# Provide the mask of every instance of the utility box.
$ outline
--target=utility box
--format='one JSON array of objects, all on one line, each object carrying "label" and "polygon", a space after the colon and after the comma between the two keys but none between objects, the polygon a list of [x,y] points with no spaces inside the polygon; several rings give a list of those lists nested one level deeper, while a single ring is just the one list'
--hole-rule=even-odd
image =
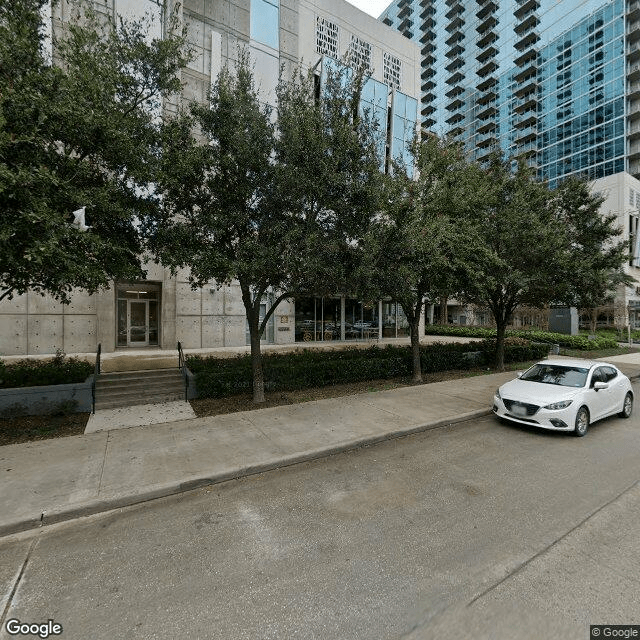
[{"label": "utility box", "polygon": [[577,335],[579,331],[579,318],[577,308],[573,307],[555,307],[550,309],[549,322],[549,331],[570,335]]}]

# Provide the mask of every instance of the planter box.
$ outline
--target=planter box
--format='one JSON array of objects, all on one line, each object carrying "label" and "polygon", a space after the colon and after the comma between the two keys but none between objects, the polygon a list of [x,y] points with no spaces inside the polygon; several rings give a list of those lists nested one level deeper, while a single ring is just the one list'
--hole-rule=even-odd
[{"label": "planter box", "polygon": [[[8,417],[20,415],[46,415],[59,411],[62,404],[68,412],[90,412],[92,408],[92,390],[93,374],[81,383],[0,389],[0,417]],[[68,406],[73,404],[72,409]]]}]

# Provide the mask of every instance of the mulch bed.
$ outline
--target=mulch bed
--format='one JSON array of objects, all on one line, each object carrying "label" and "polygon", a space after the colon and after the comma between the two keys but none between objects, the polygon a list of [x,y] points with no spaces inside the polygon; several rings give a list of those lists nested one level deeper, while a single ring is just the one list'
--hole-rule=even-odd
[{"label": "mulch bed", "polygon": [[0,418],[0,445],[17,444],[27,442],[83,434],[89,417],[90,413],[74,413],[66,415],[46,416],[22,416],[9,419]]}]

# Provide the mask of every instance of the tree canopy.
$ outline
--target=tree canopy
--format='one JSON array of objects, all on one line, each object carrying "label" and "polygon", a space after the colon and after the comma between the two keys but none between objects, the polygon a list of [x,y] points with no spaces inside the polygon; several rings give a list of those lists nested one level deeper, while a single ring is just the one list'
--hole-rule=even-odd
[{"label": "tree canopy", "polygon": [[[72,288],[79,287],[91,292],[108,285],[111,279],[135,279],[143,276],[141,262],[144,245],[139,225],[156,210],[157,202],[153,187],[160,137],[162,100],[180,90],[179,71],[188,58],[183,34],[149,40],[147,22],[100,22],[85,5],[79,19],[67,25],[66,33],[55,40],[54,65],[44,56],[44,27],[40,10],[45,0],[0,0],[0,219],[0,298],[33,290],[66,301]],[[86,207],[86,231],[73,225],[73,211]]]}]

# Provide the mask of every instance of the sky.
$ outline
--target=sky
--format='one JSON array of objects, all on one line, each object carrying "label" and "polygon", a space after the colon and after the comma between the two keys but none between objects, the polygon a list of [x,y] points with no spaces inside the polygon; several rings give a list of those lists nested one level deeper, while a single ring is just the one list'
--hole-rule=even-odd
[{"label": "sky", "polygon": [[386,8],[390,4],[391,0],[348,0],[349,3],[357,7],[363,11],[377,18]]}]

